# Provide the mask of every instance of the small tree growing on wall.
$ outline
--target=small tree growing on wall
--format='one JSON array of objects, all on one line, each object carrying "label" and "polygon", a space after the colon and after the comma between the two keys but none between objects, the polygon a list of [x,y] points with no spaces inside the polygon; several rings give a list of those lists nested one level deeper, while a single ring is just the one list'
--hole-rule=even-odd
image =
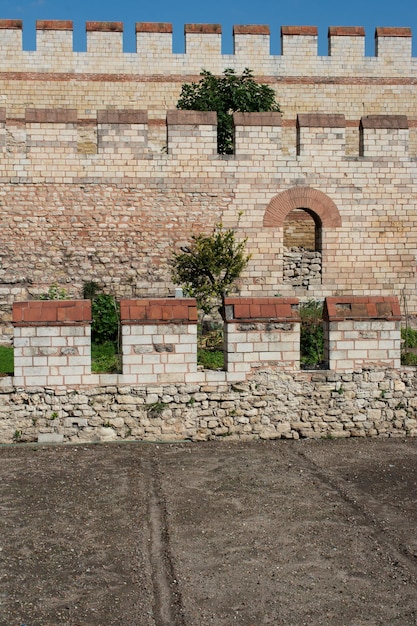
[{"label": "small tree growing on wall", "polygon": [[171,260],[172,274],[172,279],[175,284],[181,285],[188,296],[196,298],[199,307],[206,313],[210,313],[216,305],[223,304],[225,298],[249,262],[250,256],[245,253],[246,239],[237,243],[233,229],[223,229],[222,224],[217,224],[212,233],[208,235],[201,234],[192,236],[190,245],[181,248],[181,252],[173,253]]},{"label": "small tree growing on wall", "polygon": [[233,137],[233,112],[255,112],[280,111],[279,105],[276,101],[274,90],[267,85],[258,84],[254,79],[251,70],[246,68],[239,77],[233,69],[225,69],[222,77],[214,76],[211,72],[204,70],[200,73],[202,77],[198,83],[184,84],[177,105],[178,109],[205,111],[217,111],[218,134],[217,139],[219,154],[232,154],[234,146]]}]

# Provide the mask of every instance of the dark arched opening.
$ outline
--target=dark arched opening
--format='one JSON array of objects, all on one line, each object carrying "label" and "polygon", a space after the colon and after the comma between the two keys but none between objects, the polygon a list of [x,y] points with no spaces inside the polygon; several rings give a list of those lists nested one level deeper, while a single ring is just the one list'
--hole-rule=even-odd
[{"label": "dark arched opening", "polygon": [[283,281],[290,284],[294,287],[299,287],[307,289],[311,285],[321,284],[322,274],[322,224],[320,219],[314,212],[307,208],[294,208],[286,216],[284,222]]}]

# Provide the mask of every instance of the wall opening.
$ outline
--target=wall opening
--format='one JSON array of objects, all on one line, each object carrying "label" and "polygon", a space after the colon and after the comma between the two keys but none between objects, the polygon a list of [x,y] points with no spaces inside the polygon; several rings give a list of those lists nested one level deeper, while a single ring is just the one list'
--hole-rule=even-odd
[{"label": "wall opening", "polygon": [[306,208],[294,208],[287,215],[284,222],[283,282],[293,286],[307,289],[311,285],[319,285],[322,281],[322,222],[314,212]]}]

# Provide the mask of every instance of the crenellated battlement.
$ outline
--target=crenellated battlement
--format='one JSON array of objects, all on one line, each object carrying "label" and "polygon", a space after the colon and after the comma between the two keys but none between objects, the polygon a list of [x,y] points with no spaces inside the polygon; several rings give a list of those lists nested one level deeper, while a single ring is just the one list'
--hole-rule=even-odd
[{"label": "crenellated battlement", "polygon": [[[76,109],[26,109],[24,120],[8,119],[6,109],[0,108],[0,162],[3,168],[3,176],[14,176],[17,167],[23,175],[33,175],[41,167],[50,180],[53,176],[52,159],[55,166],[60,159],[85,168],[105,172],[100,166],[107,163],[130,163],[132,177],[145,169],[153,169],[152,161],[169,164],[173,159],[181,161],[183,167],[196,166],[200,160],[211,160],[221,172],[242,161],[252,161],[264,167],[274,167],[275,159],[316,159],[321,155],[335,162],[353,156],[346,148],[346,117],[341,114],[299,114],[292,124],[283,125],[281,113],[234,113],[235,139],[235,154],[225,158],[217,154],[217,120],[215,112],[207,112],[172,110],[166,113],[166,143],[157,150],[149,141],[150,123],[147,112],[133,109],[119,110],[112,109],[98,111],[95,121],[79,119]],[[385,160],[401,157],[413,161],[414,154],[409,154],[409,123],[406,115],[371,115],[362,117],[356,125],[357,135],[356,154],[357,158]]]},{"label": "crenellated battlement", "polygon": [[172,36],[172,24],[142,22],[136,23],[136,53],[123,53],[123,22],[86,22],[87,52],[73,51],[73,23],[69,21],[53,21],[41,20],[36,23],[36,51],[23,51],[22,40],[23,23],[19,20],[0,20],[0,46],[2,50],[0,72],[79,73],[109,74],[182,75],[198,74],[202,67],[217,74],[230,67],[240,71],[249,66],[259,76],[359,76],[417,76],[417,59],[412,56],[412,36],[410,28],[376,28],[374,56],[365,57],[365,30],[361,27],[330,27],[328,31],[328,56],[318,56],[318,32],[315,26],[281,26],[281,55],[270,55],[270,28],[264,25],[236,25],[233,30],[233,54],[222,54],[222,27],[218,24],[185,24],[185,53],[173,53]]},{"label": "crenellated battlement", "polygon": [[[377,28],[374,56],[365,56],[365,30],[361,27],[330,27],[328,55],[319,55],[316,26],[282,26],[280,54],[271,54],[271,31],[265,25],[237,25],[233,29],[234,53],[222,54],[222,28],[216,24],[186,24],[184,53],[173,52],[172,24],[143,22],[136,23],[136,52],[124,52],[122,22],[87,22],[87,51],[74,51],[72,21],[37,21],[36,50],[22,50],[22,21],[0,19],[0,339],[8,336],[11,305],[15,299],[36,298],[55,283],[68,287],[69,296],[80,297],[84,281],[94,281],[121,298],[162,297],[174,293],[168,257],[194,233],[211,232],[217,222],[234,229],[239,240],[246,239],[251,261],[237,288],[241,297],[270,297],[276,295],[314,299],[350,294],[408,298],[407,310],[417,313],[415,282],[417,263],[417,58],[412,56],[412,36],[409,28]],[[216,113],[176,110],[183,83],[198,81],[203,68],[219,75],[227,68],[252,70],[256,82],[271,85],[282,112],[234,113],[234,155],[218,155]]]}]

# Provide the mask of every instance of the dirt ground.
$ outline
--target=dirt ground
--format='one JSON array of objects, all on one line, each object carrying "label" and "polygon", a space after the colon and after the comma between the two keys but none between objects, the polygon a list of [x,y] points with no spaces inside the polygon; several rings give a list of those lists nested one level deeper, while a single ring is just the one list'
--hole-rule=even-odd
[{"label": "dirt ground", "polygon": [[417,440],[353,440],[283,441],[257,443],[163,444],[128,443],[124,444],[61,446],[16,445],[0,447],[0,626],[109,626],[164,626],[361,625],[406,626],[417,625]]}]

